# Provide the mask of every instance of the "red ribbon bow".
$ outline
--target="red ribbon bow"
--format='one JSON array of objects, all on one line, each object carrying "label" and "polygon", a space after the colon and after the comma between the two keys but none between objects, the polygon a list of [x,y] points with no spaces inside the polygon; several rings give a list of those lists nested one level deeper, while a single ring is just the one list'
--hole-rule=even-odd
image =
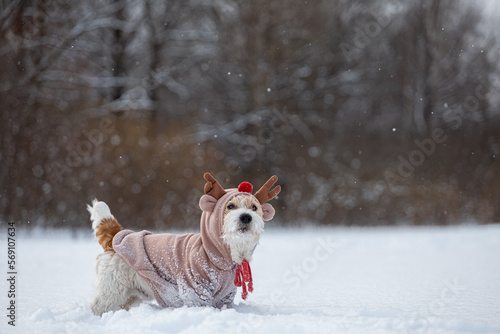
[{"label": "red ribbon bow", "polygon": [[236,273],[234,283],[237,287],[242,287],[243,290],[242,295],[242,299],[245,301],[248,295],[247,288],[247,282],[248,284],[248,291],[253,293],[253,281],[250,266],[248,260],[243,260],[241,264],[236,264]]}]

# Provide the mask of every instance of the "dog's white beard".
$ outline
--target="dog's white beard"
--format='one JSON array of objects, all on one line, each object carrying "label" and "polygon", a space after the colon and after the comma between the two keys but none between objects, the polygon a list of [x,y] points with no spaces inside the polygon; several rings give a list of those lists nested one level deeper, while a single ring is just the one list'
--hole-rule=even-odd
[{"label": "dog's white beard", "polygon": [[[259,241],[260,235],[264,230],[264,222],[260,216],[255,212],[247,209],[242,208],[228,212],[224,219],[223,232],[222,238],[229,247],[230,248],[232,260],[240,264],[244,259],[250,261],[254,250]],[[240,216],[245,213],[250,215],[252,217],[252,221],[246,225],[240,222]],[[241,229],[246,227],[248,229],[244,233]]]}]

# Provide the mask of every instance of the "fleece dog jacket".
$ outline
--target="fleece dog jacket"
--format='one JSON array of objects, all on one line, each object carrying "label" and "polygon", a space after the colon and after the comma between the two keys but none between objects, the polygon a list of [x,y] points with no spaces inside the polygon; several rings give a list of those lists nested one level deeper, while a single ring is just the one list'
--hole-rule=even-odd
[{"label": "fleece dog jacket", "polygon": [[[228,202],[235,196],[243,193],[235,189],[227,189],[225,194],[217,200],[209,195],[204,195],[200,200],[200,207],[203,211],[201,218],[201,233],[177,235],[171,234],[152,234],[148,231],[136,232],[129,230],[123,230],[116,234],[113,240],[113,248],[117,254],[143,278],[151,288],[158,302],[162,307],[199,306],[210,306],[220,308],[225,305],[231,305],[234,299],[236,288],[234,282],[236,270],[236,263],[232,260],[229,247],[223,242],[223,213]],[[264,209],[266,218],[271,219],[274,214],[272,206],[266,203]],[[244,193],[249,196],[254,195]]]}]

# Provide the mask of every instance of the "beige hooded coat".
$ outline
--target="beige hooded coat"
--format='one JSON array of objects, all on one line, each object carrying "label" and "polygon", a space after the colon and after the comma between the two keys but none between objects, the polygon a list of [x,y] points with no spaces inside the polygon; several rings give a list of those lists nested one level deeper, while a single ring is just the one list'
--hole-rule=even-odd
[{"label": "beige hooded coat", "polygon": [[[223,215],[226,205],[232,198],[241,193],[236,189],[228,189],[226,194],[218,200],[211,196],[205,194],[200,200],[200,206],[203,211],[201,218],[201,233],[177,235],[171,234],[152,234],[148,231],[136,232],[124,230],[115,235],[113,242],[113,248],[119,256],[139,274],[150,286],[158,302],[162,307],[199,306],[210,306],[220,308],[225,305],[232,305],[237,288],[234,283],[236,263],[231,259],[229,247],[222,240]],[[271,209],[274,215],[274,209],[267,203],[265,209]]]}]

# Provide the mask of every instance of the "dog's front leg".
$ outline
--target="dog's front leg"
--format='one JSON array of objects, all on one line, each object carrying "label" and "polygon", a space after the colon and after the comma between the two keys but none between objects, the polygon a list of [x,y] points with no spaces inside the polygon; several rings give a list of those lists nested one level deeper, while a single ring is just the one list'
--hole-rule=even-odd
[{"label": "dog's front leg", "polygon": [[215,306],[220,309],[221,308],[225,306],[228,308],[233,308],[233,304],[236,293],[236,290],[232,291],[228,294],[225,297],[221,298],[219,302],[217,302]]},{"label": "dog's front leg", "polygon": [[211,307],[215,306],[214,298],[211,292],[208,288],[201,284],[194,284],[193,287],[180,286],[179,292],[179,296],[184,304],[189,307]]}]

